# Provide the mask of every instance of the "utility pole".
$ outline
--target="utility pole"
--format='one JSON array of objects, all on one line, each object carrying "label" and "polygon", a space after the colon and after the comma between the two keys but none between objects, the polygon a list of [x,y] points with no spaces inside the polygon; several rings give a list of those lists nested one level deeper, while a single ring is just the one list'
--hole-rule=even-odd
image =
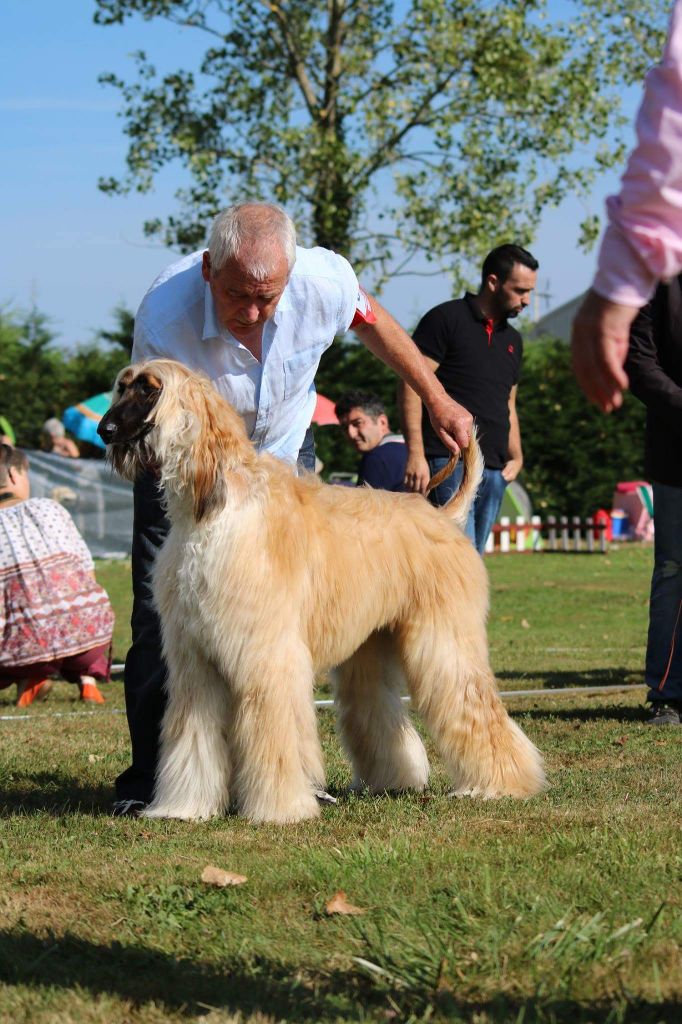
[{"label": "utility pole", "polygon": [[534,292],[534,312],[533,319],[536,323],[540,317],[540,301],[541,299],[545,300],[545,312],[549,312],[551,300],[554,294],[550,291],[551,283],[549,279],[545,279],[544,290],[536,288]]}]

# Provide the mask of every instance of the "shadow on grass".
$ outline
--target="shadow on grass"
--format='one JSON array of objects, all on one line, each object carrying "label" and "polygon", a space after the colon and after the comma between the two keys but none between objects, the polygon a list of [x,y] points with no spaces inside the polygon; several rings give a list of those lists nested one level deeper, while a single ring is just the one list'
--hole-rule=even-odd
[{"label": "shadow on grass", "polygon": [[[544,719],[551,718],[561,721],[588,722],[615,721],[630,725],[643,725],[649,716],[649,711],[642,706],[631,707],[611,705],[607,707],[586,707],[582,708],[558,709],[537,705],[531,708],[515,710],[513,717],[523,716],[532,719]],[[655,728],[654,733],[660,737],[661,731]]]},{"label": "shadow on grass", "polygon": [[[222,966],[177,958],[165,953],[117,943],[100,945],[69,934],[41,939],[20,929],[0,930],[0,980],[7,984],[68,990],[78,987],[95,998],[104,994],[128,1001],[140,1007],[152,1002],[163,1011],[190,1018],[216,1010],[247,1014],[259,1012],[284,1020],[358,1019],[386,1021],[386,1010],[401,1006],[401,994],[393,992],[390,1004],[387,995],[374,988],[364,975],[339,969],[312,971],[303,980],[299,967],[261,957],[227,962]],[[413,995],[409,1009],[430,1017],[427,1007],[435,1003],[435,1019],[482,1020],[495,1024],[522,1019],[527,1024],[562,1024],[583,1024],[608,1017],[613,1005],[581,1004],[571,1000],[535,999],[517,1002],[501,997],[485,1002],[463,1001],[450,991],[431,998],[427,992]],[[679,1020],[680,1002],[631,1002],[619,1004],[617,1018],[620,1024],[657,1024]]]},{"label": "shadow on grass", "polygon": [[47,813],[57,817],[65,814],[81,813],[95,816],[110,815],[112,802],[114,798],[113,784],[109,786],[88,784],[72,778],[46,772],[36,772],[23,778],[18,778],[11,787],[6,784],[0,786],[0,816],[5,817],[10,814],[22,814]]},{"label": "shadow on grass", "polygon": [[[0,784],[0,818],[13,814],[27,814],[46,813],[58,817],[68,814],[85,814],[95,817],[110,816],[115,795],[113,785],[100,786],[81,783],[77,780],[46,772],[38,772],[17,781],[11,787]],[[326,791],[332,796],[343,799],[347,794],[347,787],[328,785]]]},{"label": "shadow on grass", "polygon": [[[643,672],[635,671],[621,667],[612,667],[603,669],[587,670],[572,670],[558,671],[554,670],[512,671],[496,671],[496,678],[502,682],[521,684],[530,679],[541,682],[542,687],[559,689],[570,687],[612,686],[616,689],[621,686],[643,684]],[[523,685],[519,685],[514,688],[523,688]]]}]

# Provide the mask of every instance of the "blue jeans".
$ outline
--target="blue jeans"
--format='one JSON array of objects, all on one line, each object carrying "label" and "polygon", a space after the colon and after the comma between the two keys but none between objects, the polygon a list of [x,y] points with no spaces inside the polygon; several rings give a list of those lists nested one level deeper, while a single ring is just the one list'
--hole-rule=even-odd
[{"label": "blue jeans", "polygon": [[682,701],[682,488],[653,483],[654,513],[654,567],[651,586],[649,627],[646,659],[645,680],[649,688],[647,699],[651,701]]},{"label": "blue jeans", "polygon": [[[482,480],[475,499],[471,507],[465,529],[466,534],[482,556],[489,534],[497,518],[507,484],[500,470],[485,468]],[[442,506],[458,491],[462,479],[463,469],[461,461],[457,465],[454,472],[432,491],[429,496],[429,501],[436,506]],[[448,457],[433,457],[428,460],[431,477],[449,462]]]},{"label": "blue jeans", "polygon": [[297,465],[299,469],[314,473],[316,460],[315,443],[313,429],[309,427],[304,437],[304,439],[298,454]]}]

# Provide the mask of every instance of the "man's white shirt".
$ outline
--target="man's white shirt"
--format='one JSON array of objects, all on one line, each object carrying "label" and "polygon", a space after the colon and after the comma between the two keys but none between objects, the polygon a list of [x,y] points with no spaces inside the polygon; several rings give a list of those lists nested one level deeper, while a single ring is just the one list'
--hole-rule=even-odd
[{"label": "man's white shirt", "polygon": [[316,396],[313,381],[322,355],[335,337],[348,329],[361,299],[359,285],[352,267],[342,256],[320,247],[309,249],[298,247],[295,265],[273,316],[263,325],[262,362],[218,323],[211,291],[201,272],[203,250],[190,255],[169,266],[153,283],[136,313],[132,361],[171,357],[192,369],[203,371],[243,418],[248,434],[255,446],[289,462],[295,462],[315,408]]}]

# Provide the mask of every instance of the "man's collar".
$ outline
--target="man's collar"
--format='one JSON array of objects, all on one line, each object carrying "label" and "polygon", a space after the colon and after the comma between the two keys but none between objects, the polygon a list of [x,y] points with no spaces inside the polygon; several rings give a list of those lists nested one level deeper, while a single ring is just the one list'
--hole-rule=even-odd
[{"label": "man's collar", "polygon": [[[485,323],[491,319],[482,312],[477,294],[466,292],[464,298],[474,318],[481,323]],[[501,329],[507,326],[508,322],[506,318],[495,322],[495,329]]]},{"label": "man's collar", "polygon": [[213,338],[223,337],[224,336],[219,327],[216,316],[213,298],[208,282],[205,282],[205,289],[204,327],[202,337],[204,341]]}]

